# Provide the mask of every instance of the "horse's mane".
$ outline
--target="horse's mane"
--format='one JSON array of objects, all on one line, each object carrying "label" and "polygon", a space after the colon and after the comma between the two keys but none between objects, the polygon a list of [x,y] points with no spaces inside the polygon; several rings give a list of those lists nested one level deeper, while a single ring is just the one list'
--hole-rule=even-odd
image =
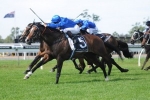
[{"label": "horse's mane", "polygon": [[[51,27],[47,27],[48,28],[52,31],[59,32],[61,31],[58,29],[56,29]],[[41,23],[42,22],[35,22],[34,24],[38,26],[46,27]]]},{"label": "horse's mane", "polygon": [[60,32],[60,30],[59,29],[51,28],[53,27],[48,27],[51,31]]},{"label": "horse's mane", "polygon": [[139,30],[135,30],[135,32],[137,32],[141,34],[142,35],[144,35],[144,33],[138,29]]}]

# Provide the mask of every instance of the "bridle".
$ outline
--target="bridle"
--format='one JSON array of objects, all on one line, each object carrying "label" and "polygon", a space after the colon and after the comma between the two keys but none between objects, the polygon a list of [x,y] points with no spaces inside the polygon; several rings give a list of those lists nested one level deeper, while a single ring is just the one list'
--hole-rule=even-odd
[{"label": "bridle", "polygon": [[[132,38],[134,41],[140,40],[140,39],[144,37],[144,35],[140,35],[140,32],[137,31],[133,33]],[[137,38],[135,39],[134,37],[137,33]]]}]

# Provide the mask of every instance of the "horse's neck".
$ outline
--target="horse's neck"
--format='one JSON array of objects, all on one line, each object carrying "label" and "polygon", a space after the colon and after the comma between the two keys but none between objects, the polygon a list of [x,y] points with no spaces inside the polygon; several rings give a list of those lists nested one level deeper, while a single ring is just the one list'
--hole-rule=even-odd
[{"label": "horse's neck", "polygon": [[54,32],[50,30],[48,31],[47,31],[40,37],[44,40],[42,41],[45,41],[49,46],[52,45],[57,41],[61,40],[63,37],[64,39],[64,37],[63,33],[58,32]]}]

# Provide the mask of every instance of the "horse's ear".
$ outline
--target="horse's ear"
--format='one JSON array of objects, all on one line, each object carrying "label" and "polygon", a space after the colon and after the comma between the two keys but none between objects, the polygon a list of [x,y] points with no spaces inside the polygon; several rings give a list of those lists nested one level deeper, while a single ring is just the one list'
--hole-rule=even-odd
[{"label": "horse's ear", "polygon": [[139,32],[139,29],[136,31]]}]

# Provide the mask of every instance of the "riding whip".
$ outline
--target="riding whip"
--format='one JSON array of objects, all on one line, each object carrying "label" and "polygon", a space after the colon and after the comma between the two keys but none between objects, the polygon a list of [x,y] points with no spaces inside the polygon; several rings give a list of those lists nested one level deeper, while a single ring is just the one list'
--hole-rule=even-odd
[{"label": "riding whip", "polygon": [[82,13],[78,15],[74,20],[76,19],[84,13]]},{"label": "riding whip", "polygon": [[41,20],[44,24],[45,22],[33,11],[30,7],[30,10]]}]

